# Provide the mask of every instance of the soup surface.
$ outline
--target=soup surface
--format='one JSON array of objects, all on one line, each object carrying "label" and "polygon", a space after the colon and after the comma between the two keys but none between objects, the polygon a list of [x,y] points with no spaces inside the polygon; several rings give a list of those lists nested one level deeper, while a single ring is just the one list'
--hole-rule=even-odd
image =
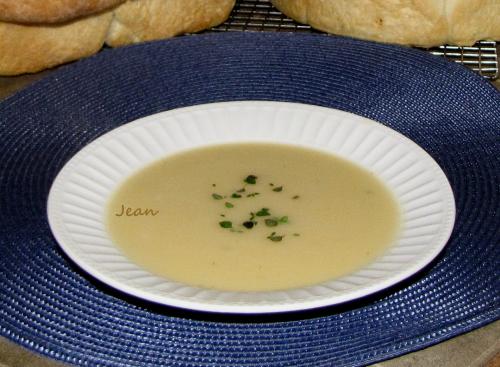
[{"label": "soup surface", "polygon": [[306,286],[329,280],[357,270],[381,255],[394,239],[399,228],[399,208],[391,193],[373,174],[343,159],[318,151],[277,144],[228,144],[196,149],[176,154],[154,163],[128,178],[110,198],[107,215],[107,226],[112,239],[128,258],[152,273],[194,286],[228,291],[269,291]]}]

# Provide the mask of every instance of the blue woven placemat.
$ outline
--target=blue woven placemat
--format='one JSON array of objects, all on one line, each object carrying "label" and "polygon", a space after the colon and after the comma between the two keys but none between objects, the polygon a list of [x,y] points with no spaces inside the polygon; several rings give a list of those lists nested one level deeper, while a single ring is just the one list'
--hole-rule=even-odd
[{"label": "blue woven placemat", "polygon": [[[249,33],[228,33],[181,37],[167,41],[101,52],[98,56],[67,66],[0,104],[0,335],[48,356],[78,365],[101,366],[359,366],[416,350],[499,319],[500,135],[500,95],[492,86],[464,68],[417,50],[317,35]],[[62,254],[49,230],[45,213],[47,194],[52,181],[65,162],[83,146],[110,129],[137,118],[173,108],[211,102],[249,99],[300,102],[342,109],[375,119],[405,134],[426,149],[442,167],[451,182],[457,201],[457,221],[451,240],[437,260],[413,278],[374,296],[344,305],[299,313],[254,317],[203,314],[150,304],[119,293],[87,276]]]}]

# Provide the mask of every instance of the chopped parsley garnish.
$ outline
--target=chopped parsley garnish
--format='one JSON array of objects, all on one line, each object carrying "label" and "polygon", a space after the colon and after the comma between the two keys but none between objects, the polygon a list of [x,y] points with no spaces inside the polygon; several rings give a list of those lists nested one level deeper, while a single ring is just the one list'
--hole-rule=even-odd
[{"label": "chopped parsley garnish", "polygon": [[232,222],[230,221],[222,221],[218,223],[220,224],[219,225],[223,228],[232,228]]},{"label": "chopped parsley garnish", "polygon": [[263,208],[257,212],[256,215],[257,216],[268,216],[270,215],[269,210],[268,208]]},{"label": "chopped parsley garnish", "polygon": [[288,216],[284,216],[280,218],[271,218],[265,219],[265,222],[266,226],[270,227],[274,227],[280,224],[283,224],[288,223]]},{"label": "chopped parsley garnish", "polygon": [[282,239],[286,236],[282,235],[277,235],[276,232],[272,232],[267,238],[270,240],[274,242],[278,242],[282,241]]},{"label": "chopped parsley garnish", "polygon": [[[255,212],[250,212],[249,219],[242,222],[236,222],[230,219],[236,218],[226,218],[226,214],[218,214],[225,219],[218,222],[221,228],[227,229],[231,232],[242,233],[246,233],[245,229],[250,230],[259,224],[274,228],[284,224],[289,223],[289,216],[278,216],[272,215],[269,208],[264,207]],[[248,185],[257,185],[257,181],[258,177],[254,175],[248,175],[244,180],[245,186],[232,192],[231,194],[226,194],[212,193],[213,200],[223,200],[224,208],[231,209],[236,207],[234,203],[230,198],[237,199],[241,199],[240,203],[244,202],[245,198],[252,198],[262,194],[264,195],[273,195],[266,192],[258,192],[250,190],[247,191]],[[272,232],[266,238],[273,242],[281,242],[287,236],[293,236],[298,237],[301,233],[286,232],[279,234]],[[282,192],[284,189],[284,185],[278,186],[271,182],[267,182],[273,192]],[[291,199],[298,199],[300,195],[295,195]],[[230,212],[238,214],[238,208]],[[217,186],[214,182],[211,187]],[[233,226],[233,222],[238,223]],[[276,210],[273,207],[273,212]],[[230,217],[233,215],[227,215]],[[260,233],[258,230],[256,233]]]},{"label": "chopped parsley garnish", "polygon": [[245,221],[243,224],[244,227],[248,229],[252,229],[256,223],[252,221]]},{"label": "chopped parsley garnish", "polygon": [[266,226],[270,227],[274,227],[278,225],[278,221],[275,219],[265,219],[265,222]]},{"label": "chopped parsley garnish", "polygon": [[257,176],[253,175],[248,175],[244,180],[245,183],[250,184],[256,184]]}]

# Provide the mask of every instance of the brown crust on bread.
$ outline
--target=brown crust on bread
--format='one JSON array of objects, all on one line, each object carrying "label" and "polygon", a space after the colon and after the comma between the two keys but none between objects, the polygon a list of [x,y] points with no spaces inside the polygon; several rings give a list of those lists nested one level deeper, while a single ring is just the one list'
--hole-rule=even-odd
[{"label": "brown crust on bread", "polygon": [[301,22],[306,23],[317,29],[330,33],[377,41],[407,45],[428,46],[439,44],[445,41],[447,36],[447,24],[442,14],[442,2],[433,0],[398,0],[394,1],[380,0],[325,0],[321,1],[313,0],[272,0],[273,4],[285,14]]},{"label": "brown crust on bread", "polygon": [[383,42],[425,47],[430,47],[445,44],[470,45],[481,39],[500,39],[500,0],[341,0],[272,0],[273,4],[286,15],[302,23],[310,24],[314,28],[330,33]]},{"label": "brown crust on bread", "polygon": [[34,26],[0,22],[0,75],[15,75],[30,72],[36,72],[60,64],[88,56],[97,52],[103,45],[112,17],[111,11],[101,14],[81,19],[60,25]]},{"label": "brown crust on bread", "polygon": [[115,47],[135,43],[166,38],[185,33],[192,33],[218,25],[226,19],[234,6],[235,0],[217,0],[213,1],[201,0],[141,0],[139,1],[129,1],[121,5],[114,10],[114,17],[106,41],[109,46]]},{"label": "brown crust on bread", "polygon": [[64,23],[31,25],[0,22],[0,75],[14,75],[33,72],[91,55],[99,51],[105,41],[110,45],[117,46],[146,41],[165,38],[184,33],[196,32],[217,25],[226,19],[234,4],[234,0],[134,0],[107,11]]},{"label": "brown crust on bread", "polygon": [[450,33],[448,43],[452,44],[471,45],[481,39],[485,39],[500,40],[500,0],[451,0],[449,5]]},{"label": "brown crust on bread", "polygon": [[66,22],[84,16],[97,13],[115,6],[124,2],[126,0],[0,0],[0,21],[28,24]]}]

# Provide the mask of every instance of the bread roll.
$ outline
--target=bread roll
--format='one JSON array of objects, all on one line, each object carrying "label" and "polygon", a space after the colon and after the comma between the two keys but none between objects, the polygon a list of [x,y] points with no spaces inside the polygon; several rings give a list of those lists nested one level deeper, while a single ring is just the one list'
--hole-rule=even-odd
[{"label": "bread roll", "polygon": [[302,23],[308,24],[317,29],[330,33],[383,42],[426,47],[430,47],[448,43],[462,45],[470,45],[481,39],[500,39],[500,0],[272,0],[273,4],[286,15]]},{"label": "bread roll", "polygon": [[43,26],[27,25],[0,22],[0,75],[15,75],[30,72],[34,72],[80,58],[94,54],[103,46],[106,35],[112,20],[112,12],[108,12],[60,25],[47,25]]},{"label": "bread roll", "polygon": [[79,17],[85,16],[97,13],[124,2],[126,0],[0,0],[0,21],[29,24],[38,23],[55,23],[73,20]]},{"label": "bread roll", "polygon": [[477,41],[483,39],[500,40],[500,0],[447,0],[447,11],[449,22],[449,35],[447,41],[448,44],[471,45]]},{"label": "bread roll", "polygon": [[227,18],[234,4],[234,0],[152,0],[140,0],[138,1],[129,1],[116,8],[113,19],[106,41],[109,46],[115,47],[140,42],[171,37],[178,34],[195,32],[212,27],[221,23]]},{"label": "bread roll", "polygon": [[[100,13],[60,23],[46,24],[24,24],[5,22],[0,22],[0,75],[14,75],[39,71],[57,65],[94,54],[106,43],[113,47],[169,37],[188,32],[196,32],[217,25],[225,20],[234,6],[234,0],[130,0],[118,6]],[[94,5],[115,2],[121,2],[113,0],[94,0]],[[49,0],[56,2],[75,2],[78,0]]]}]

